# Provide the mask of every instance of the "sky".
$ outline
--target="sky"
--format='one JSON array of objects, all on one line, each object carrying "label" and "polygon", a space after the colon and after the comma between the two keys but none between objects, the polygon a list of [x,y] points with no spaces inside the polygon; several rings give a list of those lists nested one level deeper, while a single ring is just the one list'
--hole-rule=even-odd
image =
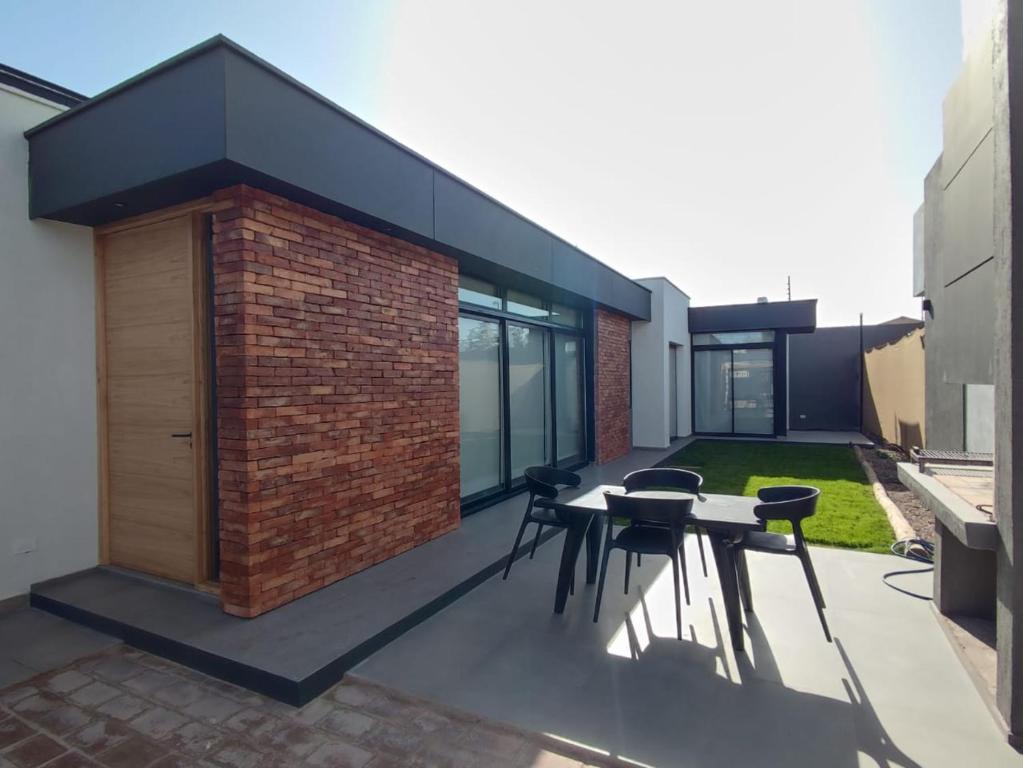
[{"label": "sky", "polygon": [[0,0],[0,61],[91,96],[217,33],[221,32],[418,152],[631,278],[665,275],[701,305],[786,299],[786,279],[791,276],[792,298],[817,298],[819,326],[880,322],[899,315],[920,316],[919,300],[912,297],[912,216],[922,201],[923,178],[941,151],[941,103],[963,60],[959,0],[759,0],[647,2],[463,1],[242,1],[106,2]]}]

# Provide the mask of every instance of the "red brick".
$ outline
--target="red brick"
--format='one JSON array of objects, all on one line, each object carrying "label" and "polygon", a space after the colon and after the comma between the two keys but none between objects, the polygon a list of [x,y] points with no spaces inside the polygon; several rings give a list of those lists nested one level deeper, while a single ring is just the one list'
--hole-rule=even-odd
[{"label": "red brick", "polygon": [[216,324],[222,601],[225,611],[242,616],[256,616],[459,527],[457,264],[454,259],[243,185],[216,193],[231,206],[216,213],[212,227]]},{"label": "red brick", "polygon": [[603,308],[598,308],[596,315],[596,369],[595,373],[596,427],[596,451],[598,464],[603,464],[626,455],[631,448],[631,324],[628,318]]}]

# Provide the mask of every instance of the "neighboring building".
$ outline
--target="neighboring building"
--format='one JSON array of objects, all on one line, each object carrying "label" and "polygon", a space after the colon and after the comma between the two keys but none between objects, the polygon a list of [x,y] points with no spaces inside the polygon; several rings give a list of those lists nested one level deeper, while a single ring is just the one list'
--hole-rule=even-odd
[{"label": "neighboring building", "polygon": [[634,446],[648,448],[664,448],[670,445],[670,440],[691,434],[691,343],[688,325],[689,296],[664,277],[637,280],[651,291],[651,318],[649,322],[633,322],[632,327],[632,387],[633,399],[632,438]]},{"label": "neighboring building", "polygon": [[8,67],[0,68],[0,370],[0,600],[27,592],[30,584],[96,564],[98,529],[96,523],[96,458],[95,317],[92,231],[88,228],[52,221],[29,221],[27,213],[29,151],[21,132],[84,100],[82,96]]}]

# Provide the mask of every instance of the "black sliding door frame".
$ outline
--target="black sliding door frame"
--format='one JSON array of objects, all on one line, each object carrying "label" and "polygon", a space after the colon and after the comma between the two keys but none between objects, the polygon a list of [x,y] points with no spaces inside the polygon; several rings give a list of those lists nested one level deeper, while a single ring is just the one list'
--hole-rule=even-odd
[{"label": "black sliding door frame", "polygon": [[[512,477],[511,431],[510,362],[508,324],[541,330],[546,333],[547,345],[545,363],[548,367],[547,393],[550,406],[550,417],[548,446],[550,466],[572,470],[587,465],[588,426],[590,406],[586,393],[586,371],[587,333],[585,329],[542,321],[502,311],[461,304],[458,316],[498,323],[499,327],[501,406],[501,481],[498,487],[479,492],[460,499],[462,515],[467,515],[521,491],[524,485],[522,476]],[[557,379],[555,357],[555,344],[556,334],[575,336],[581,345],[579,352],[580,403],[582,408],[581,421],[582,436],[581,445],[582,454],[570,457],[564,462],[558,462]]]},{"label": "black sliding door frame", "polygon": [[[735,431],[734,355],[735,350],[767,349],[772,351],[772,368],[773,370],[777,362],[776,346],[774,341],[738,344],[718,344],[693,346],[691,364],[691,405],[693,434],[711,436],[764,438],[777,436],[777,427],[772,428],[772,433],[741,433]],[[734,381],[730,384],[731,432],[709,432],[697,430],[696,389],[696,354],[709,351],[726,351],[730,352],[729,375]],[[772,397],[777,397],[777,380],[772,369]]]}]

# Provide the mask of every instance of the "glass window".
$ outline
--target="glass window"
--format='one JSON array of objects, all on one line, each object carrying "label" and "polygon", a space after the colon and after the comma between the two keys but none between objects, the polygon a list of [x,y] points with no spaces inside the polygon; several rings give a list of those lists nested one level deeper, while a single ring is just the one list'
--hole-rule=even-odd
[{"label": "glass window", "polygon": [[721,345],[744,344],[772,342],[774,339],[774,331],[770,330],[748,331],[705,333],[693,334],[693,345]]},{"label": "glass window", "polygon": [[556,385],[557,451],[557,460],[560,465],[571,464],[582,460],[585,455],[584,437],[583,354],[583,339],[555,331],[554,336],[555,352],[554,356]]},{"label": "glass window", "polygon": [[580,311],[574,308],[555,303],[551,305],[551,312],[550,321],[558,324],[575,327],[581,327],[581,315]]},{"label": "glass window", "polygon": [[545,302],[536,297],[516,291],[508,290],[506,297],[506,311],[515,314],[525,317],[537,319],[548,319],[550,313]]},{"label": "glass window", "polygon": [[467,497],[499,488],[503,479],[501,416],[502,412],[500,327],[498,323],[463,316],[459,318],[460,437],[461,461],[461,496]]},{"label": "glass window", "polygon": [[527,467],[549,464],[549,406],[550,388],[548,374],[548,330],[507,323],[509,372],[508,382],[510,422],[511,478],[518,481]]},{"label": "glass window", "polygon": [[500,310],[502,306],[502,300],[496,287],[484,281],[460,274],[458,296],[460,302]]},{"label": "glass window", "polygon": [[732,351],[732,372],[734,416],[734,429],[735,433],[756,434],[774,434],[773,385],[773,349],[737,349]]},{"label": "glass window", "polygon": [[705,433],[732,433],[732,358],[730,350],[707,350],[694,352],[694,386],[695,398],[694,409],[695,431]]}]

